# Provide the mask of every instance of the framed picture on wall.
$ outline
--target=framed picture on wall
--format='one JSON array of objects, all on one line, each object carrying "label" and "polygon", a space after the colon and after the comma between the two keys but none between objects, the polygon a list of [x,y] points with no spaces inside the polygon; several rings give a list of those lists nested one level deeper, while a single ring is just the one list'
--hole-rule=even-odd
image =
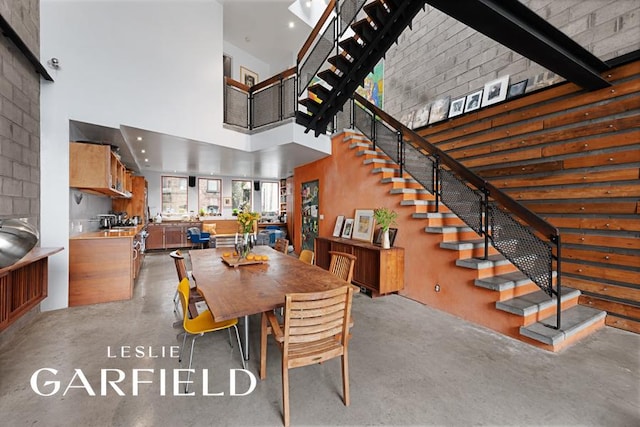
[{"label": "framed picture on wall", "polygon": [[485,84],[482,101],[482,107],[494,104],[502,101],[506,99],[507,92],[509,81],[509,75],[506,75]]},{"label": "framed picture on wall", "polygon": [[372,242],[375,223],[374,214],[374,210],[356,210],[355,215],[353,228],[352,235],[352,239],[366,241],[370,243]]},{"label": "framed picture on wall", "polygon": [[483,91],[482,89],[470,94],[466,98],[465,104],[464,113],[476,110],[480,108],[480,104],[482,97]]},{"label": "framed picture on wall", "polygon": [[230,208],[232,205],[232,198],[230,197],[224,197],[223,200],[223,207],[228,208]]},{"label": "framed picture on wall", "polygon": [[510,84],[507,95],[507,99],[508,99],[522,95],[525,93],[526,88],[528,80],[526,79],[511,85]]},{"label": "framed picture on wall", "polygon": [[345,219],[344,226],[341,237],[344,238],[351,238],[353,227],[354,219],[352,218],[347,218],[349,219]]},{"label": "framed picture on wall", "polygon": [[246,85],[250,87],[258,83],[258,74],[242,66],[240,66],[240,81]]},{"label": "framed picture on wall", "polygon": [[345,218],[343,215],[339,215],[336,220],[336,224],[335,224],[333,233],[333,237],[340,237]]},{"label": "framed picture on wall", "polygon": [[466,97],[461,97],[452,101],[450,106],[449,113],[449,118],[457,116],[463,114],[464,107],[465,105],[465,101]]}]

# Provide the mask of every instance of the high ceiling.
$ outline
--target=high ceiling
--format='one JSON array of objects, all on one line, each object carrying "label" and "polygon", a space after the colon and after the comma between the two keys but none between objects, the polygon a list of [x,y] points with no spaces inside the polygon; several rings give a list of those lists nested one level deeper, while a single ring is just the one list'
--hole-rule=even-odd
[{"label": "high ceiling", "polygon": [[[325,157],[324,153],[293,143],[287,143],[254,152],[248,152],[125,126],[115,129],[83,122],[70,121],[70,140],[109,144],[118,147],[123,163],[128,167],[140,173],[148,171],[195,175],[242,176],[273,179],[289,176],[295,167]],[[261,0],[257,1],[231,0],[218,0],[224,7],[224,40],[261,60],[277,67],[284,63],[288,67],[295,63],[293,59],[311,31],[311,27],[289,10],[294,0]],[[310,0],[308,8],[306,0],[299,0],[298,9],[325,9],[326,0]],[[140,153],[146,147],[146,154]],[[288,27],[293,21],[293,28]]]}]

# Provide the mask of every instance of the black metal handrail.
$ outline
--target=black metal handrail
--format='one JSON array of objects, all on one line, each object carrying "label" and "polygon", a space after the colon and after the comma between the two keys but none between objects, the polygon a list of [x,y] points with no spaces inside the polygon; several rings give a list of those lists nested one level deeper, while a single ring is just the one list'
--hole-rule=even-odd
[{"label": "black metal handrail", "polygon": [[[513,199],[391,116],[355,92],[352,99],[352,123],[373,141],[374,148],[379,148],[399,164],[401,171],[406,171],[419,182],[427,181],[422,185],[436,196],[436,204],[440,199],[469,226],[485,238],[485,258],[488,257],[489,238],[493,246],[533,282],[550,296],[555,295],[557,300],[556,329],[561,327],[560,233],[558,229]],[[408,170],[407,150],[411,151],[413,162],[419,165],[416,172]],[[556,265],[556,289],[553,288],[553,261]],[[390,143],[391,138],[383,135],[397,134],[396,143]],[[426,165],[429,169],[420,177],[414,176],[423,172],[418,170]],[[369,115],[370,123],[366,124],[362,115]],[[517,252],[521,247],[525,248],[525,252]]]}]

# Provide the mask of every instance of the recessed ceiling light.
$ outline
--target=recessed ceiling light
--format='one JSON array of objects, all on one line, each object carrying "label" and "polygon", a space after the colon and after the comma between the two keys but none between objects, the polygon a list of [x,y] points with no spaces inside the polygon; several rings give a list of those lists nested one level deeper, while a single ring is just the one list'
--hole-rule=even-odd
[{"label": "recessed ceiling light", "polygon": [[142,137],[138,136],[137,139],[137,141],[142,141]]},{"label": "recessed ceiling light", "polygon": [[311,1],[309,0],[307,2],[306,0],[306,5],[307,7],[311,7]]},{"label": "recessed ceiling light", "polygon": [[145,154],[143,153],[146,153],[146,151],[147,150],[143,149],[142,148],[141,153]]},{"label": "recessed ceiling light", "polygon": [[145,162],[148,162],[149,161],[148,158],[145,158]]},{"label": "recessed ceiling light", "polygon": [[290,21],[288,25],[290,29],[291,28],[294,28],[295,25],[293,21]]}]

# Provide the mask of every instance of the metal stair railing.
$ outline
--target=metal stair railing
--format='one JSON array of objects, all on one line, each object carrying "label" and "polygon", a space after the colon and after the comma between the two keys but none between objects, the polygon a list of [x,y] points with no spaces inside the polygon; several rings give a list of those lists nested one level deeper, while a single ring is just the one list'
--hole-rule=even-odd
[{"label": "metal stair railing", "polygon": [[[551,297],[556,296],[556,326],[547,325],[556,329],[561,329],[560,233],[558,229],[473,172],[357,93],[353,94],[351,105],[351,123],[373,142],[373,148],[379,148],[400,166],[400,177],[404,173],[409,174],[435,196],[437,212],[440,201],[477,233],[484,237],[484,259],[488,258],[489,240],[493,247],[541,289]],[[555,290],[553,284],[554,262],[557,276]]]}]

